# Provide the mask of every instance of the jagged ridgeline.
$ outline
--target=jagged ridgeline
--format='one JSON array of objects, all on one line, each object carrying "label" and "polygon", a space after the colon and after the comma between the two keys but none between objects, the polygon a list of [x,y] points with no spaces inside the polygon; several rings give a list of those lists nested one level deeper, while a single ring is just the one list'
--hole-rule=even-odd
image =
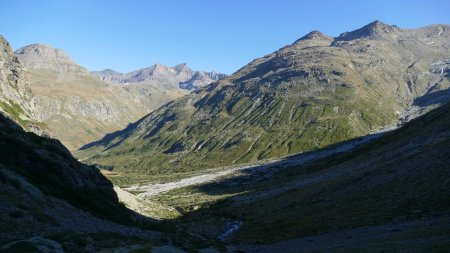
[{"label": "jagged ridgeline", "polygon": [[[401,118],[406,119],[432,107],[449,97],[447,89],[450,85],[450,27],[445,25],[434,25],[416,29],[403,29],[376,21],[355,31],[344,33],[334,38],[315,31],[310,33],[291,44],[263,57],[256,59],[230,76],[167,104],[121,131],[110,134],[101,140],[85,146],[78,155],[82,157],[90,157],[90,162],[107,165],[114,165],[114,169],[120,171],[122,178],[132,178],[134,182],[165,174],[187,173],[207,168],[256,161],[261,159],[274,158],[314,149],[368,134],[373,131],[396,125]],[[130,181],[117,181],[125,184]]]}]

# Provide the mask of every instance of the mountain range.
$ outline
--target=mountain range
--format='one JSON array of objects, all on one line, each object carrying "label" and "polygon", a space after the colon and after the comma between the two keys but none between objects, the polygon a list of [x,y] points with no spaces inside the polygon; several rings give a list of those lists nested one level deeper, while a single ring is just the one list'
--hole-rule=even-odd
[{"label": "mountain range", "polygon": [[[34,44],[16,50],[15,55],[26,70],[31,103],[36,120],[46,124],[48,134],[62,141],[70,150],[74,150],[82,145],[100,138],[108,133],[122,128],[167,102],[188,93],[188,91],[179,87],[181,81],[190,84],[184,88],[197,87],[221,78],[223,75],[211,73],[197,72],[188,68],[186,64],[181,64],[174,68],[170,68],[160,65],[134,72],[122,81],[133,82],[132,85],[125,85],[120,82],[113,83],[111,77],[107,75],[110,71],[97,72],[91,73],[85,68],[77,64],[66,54],[60,49],[56,49],[46,45]],[[71,131],[67,131],[67,125],[71,125]]]},{"label": "mountain range", "polygon": [[155,180],[158,176],[196,173],[205,169],[270,159],[312,150],[386,129],[392,128],[433,108],[449,98],[450,44],[450,27],[446,25],[434,25],[416,29],[403,29],[376,21],[359,29],[333,37],[314,31],[275,52],[254,60],[230,76],[213,83],[165,105],[122,130],[107,135],[103,139],[87,145],[77,155],[83,158],[91,157],[88,162],[114,167],[128,182]]},{"label": "mountain range", "polygon": [[101,71],[97,71],[91,72],[107,83],[121,84],[134,84],[138,83],[155,84],[163,87],[167,89],[175,89],[179,88],[189,90],[197,89],[225,77],[227,75],[213,72],[194,71],[188,67],[186,63],[184,63],[172,67],[168,67],[160,64],[156,64],[150,67],[141,69],[127,73],[120,73],[110,69],[108,69]]}]

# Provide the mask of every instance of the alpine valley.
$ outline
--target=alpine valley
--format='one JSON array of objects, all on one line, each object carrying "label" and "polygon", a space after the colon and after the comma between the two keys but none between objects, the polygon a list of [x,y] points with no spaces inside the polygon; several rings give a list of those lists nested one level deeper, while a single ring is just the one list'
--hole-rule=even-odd
[{"label": "alpine valley", "polygon": [[256,59],[230,76],[165,105],[124,129],[106,136],[102,140],[83,146],[79,157],[90,157],[89,162],[111,166],[126,179],[124,183],[159,179],[169,175],[198,173],[206,169],[278,158],[297,153],[313,150],[344,141],[393,128],[449,99],[450,33],[449,26],[434,25],[414,30],[405,30],[376,21],[355,31],[344,33],[334,39],[317,31],[309,33],[292,44],[264,57]]},{"label": "alpine valley", "polygon": [[274,52],[254,60],[229,76],[214,72],[193,71],[185,63],[170,67],[158,64],[127,73],[112,70],[90,71],[76,63],[61,50],[37,43],[13,51],[5,39],[0,37],[0,198],[0,251],[5,252],[448,252],[450,248],[450,86],[450,25],[437,24],[415,29],[406,29],[376,21],[358,29],[333,37],[314,31]]}]

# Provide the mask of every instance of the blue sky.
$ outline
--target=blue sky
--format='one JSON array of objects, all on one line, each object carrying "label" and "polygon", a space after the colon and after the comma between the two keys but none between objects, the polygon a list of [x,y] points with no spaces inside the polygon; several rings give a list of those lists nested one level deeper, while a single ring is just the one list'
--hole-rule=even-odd
[{"label": "blue sky", "polygon": [[2,0],[0,8],[0,32],[10,43],[14,49],[33,43],[44,43],[64,50],[78,63],[92,70],[111,68],[122,72],[126,72],[157,63],[172,65],[185,62],[193,68],[200,70],[214,70],[230,74],[255,58],[260,57],[294,41],[312,30],[319,30],[331,36],[336,36],[343,32],[353,30],[376,20],[406,28],[414,28],[435,23],[450,24],[450,1],[415,0],[361,1],[357,1],[243,0],[183,0],[138,1],[128,0],[119,1],[109,0],[98,1],[90,0],[83,1],[45,0],[34,1],[24,0]]}]

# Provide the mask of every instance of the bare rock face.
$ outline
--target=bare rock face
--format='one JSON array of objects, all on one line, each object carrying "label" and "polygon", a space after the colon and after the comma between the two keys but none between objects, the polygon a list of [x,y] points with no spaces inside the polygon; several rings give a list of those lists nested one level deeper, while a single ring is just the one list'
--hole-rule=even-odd
[{"label": "bare rock face", "polygon": [[8,42],[0,35],[0,111],[7,115],[25,129],[40,134],[44,134],[45,126],[38,121],[34,112],[35,105],[30,102],[31,96],[31,90],[29,84],[29,75],[24,69],[17,56],[15,56]]},{"label": "bare rock face", "polygon": [[27,93],[29,93],[29,87],[26,79],[26,75],[19,60],[13,53],[10,47],[8,42],[0,35],[0,69],[1,73],[0,78],[0,83],[2,92],[0,94],[4,99],[10,99],[18,101],[24,100]]},{"label": "bare rock face", "polygon": [[225,77],[227,75],[214,72],[195,71],[190,68],[184,63],[171,67],[165,66],[160,64],[156,64],[150,67],[141,69],[127,73],[120,73],[110,69],[108,69],[101,71],[95,71],[91,73],[95,74],[99,79],[115,84],[146,84],[157,85],[166,89],[177,89],[179,88],[187,90],[194,90],[216,81]]}]

